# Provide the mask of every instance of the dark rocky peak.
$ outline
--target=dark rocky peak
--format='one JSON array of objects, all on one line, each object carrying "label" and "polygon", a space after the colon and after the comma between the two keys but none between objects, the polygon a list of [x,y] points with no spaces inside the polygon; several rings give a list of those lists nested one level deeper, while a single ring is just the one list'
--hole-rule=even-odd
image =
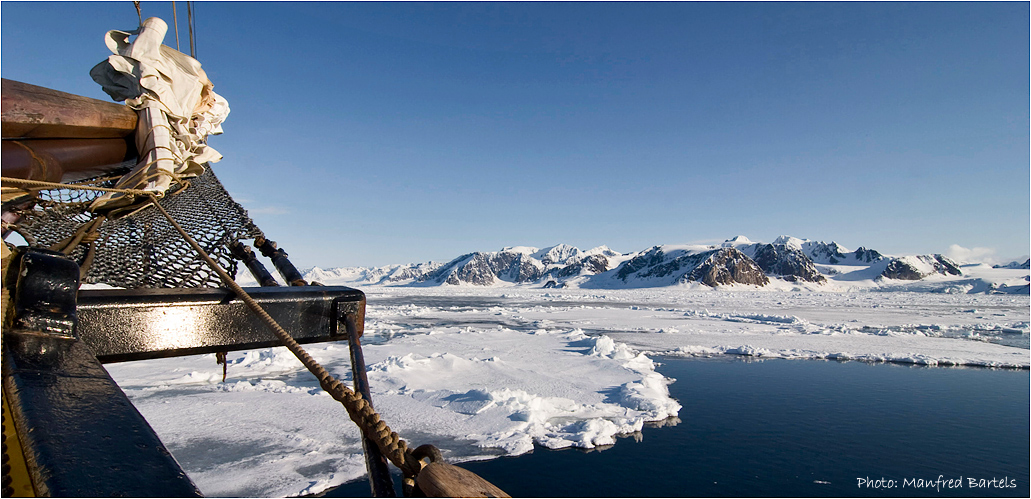
[{"label": "dark rocky peak", "polygon": [[686,248],[656,246],[623,263],[616,272],[615,277],[625,282],[663,282],[672,284],[695,281],[711,286],[739,283],[743,284],[766,285],[769,281],[759,266],[739,249],[732,247],[724,247],[699,251]]},{"label": "dark rocky peak", "polygon": [[853,253],[853,257],[858,261],[868,263],[872,263],[883,260],[885,257],[875,250],[860,247]]},{"label": "dark rocky peak", "polygon": [[573,261],[568,265],[559,269],[554,273],[556,277],[563,278],[571,277],[579,275],[596,275],[610,270],[610,261],[608,257],[602,254],[593,254],[591,255],[583,255]]},{"label": "dark rocky peak", "polygon": [[915,265],[902,259],[893,259],[887,266],[880,276],[888,279],[907,280],[917,280],[922,279],[925,275],[919,271]]},{"label": "dark rocky peak", "polygon": [[506,249],[498,252],[479,252],[467,254],[455,259],[436,270],[422,277],[420,281],[429,281],[454,285],[465,283],[477,285],[491,285],[500,280],[518,283],[538,281],[544,274],[544,266],[524,252]]},{"label": "dark rocky peak", "polygon": [[625,282],[630,275],[638,272],[644,269],[661,264],[665,258],[665,254],[661,246],[654,246],[645,252],[637,255],[622,264],[615,276]]},{"label": "dark rocky peak", "polygon": [[766,274],[782,276],[784,280],[791,282],[801,281],[817,283],[826,283],[826,278],[816,268],[813,261],[800,249],[782,244],[767,244],[758,246],[752,259]]},{"label": "dark rocky peak", "polygon": [[934,274],[947,275],[962,275],[962,272],[957,264],[943,255],[935,254],[929,255],[908,256],[892,259],[881,274],[883,278],[903,280],[919,280]]},{"label": "dark rocky peak", "polygon": [[681,280],[697,281],[712,287],[737,283],[764,286],[769,284],[769,280],[760,267],[751,259],[740,251],[734,248],[721,248],[714,251],[696,256],[705,256],[706,258]]},{"label": "dark rocky peak", "polygon": [[932,262],[935,272],[945,275],[962,275],[962,272],[958,264],[954,261],[940,254],[935,254],[932,256],[935,262]]}]

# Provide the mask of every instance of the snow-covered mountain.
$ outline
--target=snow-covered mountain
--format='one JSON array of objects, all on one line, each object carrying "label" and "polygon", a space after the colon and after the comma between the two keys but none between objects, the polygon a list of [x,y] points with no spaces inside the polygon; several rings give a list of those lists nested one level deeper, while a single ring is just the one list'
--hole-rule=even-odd
[{"label": "snow-covered mountain", "polygon": [[[740,285],[791,289],[800,285],[816,289],[853,289],[858,287],[956,292],[1028,292],[1028,274],[1016,265],[993,269],[985,265],[962,266],[940,254],[891,256],[863,247],[851,251],[833,241],[829,243],[782,236],[770,243],[754,242],[743,236],[737,236],[718,245],[659,245],[637,252],[621,254],[603,246],[587,250],[564,244],[543,248],[516,246],[495,251],[467,253],[446,263],[431,262],[370,268],[348,267],[326,269],[314,268],[304,273],[307,280],[330,284],[410,286],[526,286],[600,288],[604,289],[702,285],[712,287]],[[978,275],[965,275],[965,268]],[[994,271],[996,276],[981,277]]]},{"label": "snow-covered mountain", "polygon": [[1018,261],[1014,261],[1007,264],[1001,265],[994,265],[993,268],[1004,269],[1031,269],[1031,259],[1027,259],[1023,264]]},{"label": "snow-covered mountain", "polygon": [[934,274],[947,275],[963,275],[957,263],[939,254],[929,255],[907,256],[891,260],[881,275],[886,278],[905,280],[919,280]]},{"label": "snow-covered mountain", "polygon": [[[653,287],[698,282],[714,287],[719,285],[744,284],[763,286],[770,282],[765,274],[748,256],[733,248],[714,248],[702,246],[679,246],[666,245],[653,247],[648,250],[633,255],[608,274],[601,274],[586,286],[580,287]],[[620,281],[623,285],[615,285],[615,281]]]},{"label": "snow-covered mountain", "polygon": [[[783,247],[794,252],[800,252],[807,256],[814,264],[837,265],[869,265],[885,259],[881,253],[861,247],[853,252],[835,242],[827,243],[820,241],[805,240],[789,236],[780,236],[771,243],[774,247]],[[723,243],[723,246],[735,247],[750,254],[765,243],[754,243],[744,236],[738,236]]]},{"label": "snow-covered mountain", "polygon": [[801,281],[806,282],[821,283],[827,280],[815,266],[814,259],[827,262],[830,258],[814,258],[813,255],[837,255],[845,258],[842,254],[843,248],[836,244],[814,243],[784,236],[769,244],[763,243],[754,243],[744,236],[738,236],[724,242],[722,247],[735,248],[747,255],[767,274],[778,276],[789,282]]},{"label": "snow-covered mountain", "polygon": [[392,265],[372,268],[360,267],[341,267],[326,269],[314,267],[303,272],[305,279],[311,282],[327,283],[334,282],[340,282],[370,284],[380,284],[403,283],[409,282],[435,270],[445,264],[438,262],[428,262],[416,264]]},{"label": "snow-covered mountain", "polygon": [[412,276],[412,284],[449,285],[471,284],[478,285],[492,285],[502,283],[520,284],[562,280],[574,277],[595,275],[609,270],[612,263],[609,259],[620,255],[604,246],[585,251],[562,244],[544,249],[522,246],[505,248],[496,252],[476,252],[463,255],[422,275]]}]

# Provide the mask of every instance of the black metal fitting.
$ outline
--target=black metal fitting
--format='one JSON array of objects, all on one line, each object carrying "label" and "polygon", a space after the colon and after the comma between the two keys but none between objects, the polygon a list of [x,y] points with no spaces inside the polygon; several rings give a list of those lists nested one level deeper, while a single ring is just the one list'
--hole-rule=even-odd
[{"label": "black metal fitting", "polygon": [[261,262],[257,260],[255,255],[251,248],[239,241],[235,241],[229,245],[229,249],[233,257],[243,262],[260,286],[266,287],[279,286],[279,284]]},{"label": "black metal fitting", "polygon": [[35,494],[39,497],[199,497],[201,493],[183,471],[156,434],[84,343],[77,339],[21,329],[13,331],[4,331],[2,373],[4,397],[10,408]]},{"label": "black metal fitting", "polygon": [[20,255],[18,276],[15,294],[15,327],[23,328],[61,336],[74,337],[77,322],[76,313],[76,304],[80,273],[79,265],[63,254],[49,250],[33,248],[24,248]]},{"label": "black metal fitting", "polygon": [[10,265],[18,270],[14,290],[15,317],[12,326],[3,330],[2,382],[4,401],[9,406],[17,438],[23,451],[34,494],[41,497],[140,497],[149,496],[172,497],[201,496],[199,492],[140,413],[135,409],[86,344],[78,339],[77,302],[79,266],[64,255],[47,250],[21,248]]},{"label": "black metal fitting", "polygon": [[307,286],[308,284],[300,273],[293,264],[289,261],[287,252],[277,247],[276,243],[263,237],[259,237],[255,239],[254,244],[261,252],[263,256],[270,258],[280,274],[290,286]]},{"label": "black metal fitting", "polygon": [[[337,300],[334,304],[334,312],[338,320],[344,323],[347,333],[347,339],[349,348],[354,388],[372,407],[371,392],[367,376],[367,371],[360,339],[361,333],[357,325],[357,319],[364,317],[364,301],[358,304],[361,308],[356,310],[353,303],[345,303]],[[377,445],[368,436],[363,434],[362,441],[371,491],[373,497],[397,497],[386,457],[382,453]]]},{"label": "black metal fitting", "polygon": [[[83,290],[79,295],[79,335],[103,363],[279,346],[281,342],[253,312],[230,290],[212,288],[150,288],[146,289],[111,289]],[[244,287],[249,295],[299,343],[346,340],[347,331],[337,326],[341,312],[351,314],[360,322],[355,333],[360,334],[363,328],[365,296],[361,291],[345,287],[277,287]]]}]

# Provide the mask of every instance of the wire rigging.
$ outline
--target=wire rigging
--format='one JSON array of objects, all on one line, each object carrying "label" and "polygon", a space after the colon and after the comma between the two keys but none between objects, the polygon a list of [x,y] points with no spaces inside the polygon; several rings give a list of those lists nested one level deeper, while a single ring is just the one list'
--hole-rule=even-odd
[{"label": "wire rigging", "polygon": [[140,1],[138,0],[133,0],[134,5],[138,14],[139,20],[139,26],[142,27],[142,15]]},{"label": "wire rigging", "polygon": [[188,25],[191,56],[195,59],[197,58],[196,52],[195,31],[194,1],[190,0],[187,1],[188,17]]},{"label": "wire rigging", "polygon": [[173,17],[173,21],[175,26],[176,44],[176,50],[181,52],[179,38],[179,34],[177,16],[175,1],[173,0],[172,3]]}]

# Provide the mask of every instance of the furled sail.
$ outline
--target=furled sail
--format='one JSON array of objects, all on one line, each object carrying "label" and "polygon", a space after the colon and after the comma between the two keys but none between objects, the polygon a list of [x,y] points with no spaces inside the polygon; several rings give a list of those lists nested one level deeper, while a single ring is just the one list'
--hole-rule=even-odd
[{"label": "furled sail", "polygon": [[[118,188],[149,190],[162,195],[176,178],[187,178],[202,174],[205,163],[218,161],[223,157],[206,143],[207,136],[222,133],[221,125],[230,111],[228,101],[213,91],[213,85],[197,60],[161,43],[168,29],[167,24],[159,18],[153,17],[145,20],[138,30],[130,32],[111,30],[106,35],[106,43],[113,54],[90,71],[90,75],[115,101],[123,101],[137,112],[139,116],[135,141],[140,154],[137,166],[117,183]],[[127,204],[131,199],[113,192],[97,199],[91,204],[90,210],[107,209]],[[129,37],[135,34],[136,38],[130,42]]]}]

